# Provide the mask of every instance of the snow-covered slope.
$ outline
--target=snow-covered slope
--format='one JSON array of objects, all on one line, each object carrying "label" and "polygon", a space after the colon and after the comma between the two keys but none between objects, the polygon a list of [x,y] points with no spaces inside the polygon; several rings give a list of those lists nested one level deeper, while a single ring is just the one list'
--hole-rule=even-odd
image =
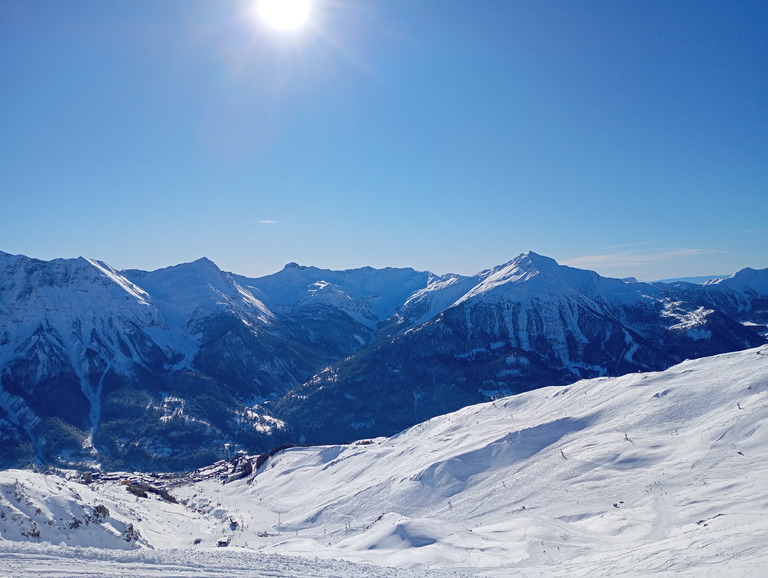
[{"label": "snow-covered slope", "polygon": [[[714,563],[732,571],[768,563],[768,455],[768,348],[685,362],[666,371],[584,381],[565,387],[543,389],[467,408],[414,427],[393,438],[367,446],[290,450],[256,477],[256,488],[285,510],[281,519],[285,529],[336,528],[337,550],[364,559],[443,567],[502,566],[497,575],[536,569],[545,574],[586,575],[600,567],[603,573],[702,570]],[[363,527],[381,513],[383,518],[366,531],[346,534],[346,526]],[[288,540],[273,547],[285,551],[302,550],[300,542]],[[312,493],[312,488],[323,488],[317,499],[299,499]]]},{"label": "snow-covered slope", "polygon": [[329,361],[353,355],[371,343],[383,322],[391,316],[413,292],[424,287],[433,277],[430,273],[395,268],[375,269],[368,267],[339,271],[334,271],[290,263],[277,273],[259,278],[235,277],[240,283],[265,303],[286,322],[286,337],[311,348]]},{"label": "snow-covered slope", "polygon": [[408,268],[399,269],[395,268],[374,269],[370,267],[338,271],[316,268],[290,263],[280,272],[260,278],[237,277],[239,281],[250,289],[272,309],[286,311],[296,306],[306,305],[308,300],[323,301],[347,313],[357,321],[375,329],[377,325],[390,317],[411,294],[427,285],[434,276],[427,272],[421,272]]},{"label": "snow-covered slope", "polygon": [[193,262],[150,272],[133,270],[122,272],[125,276],[141,286],[162,311],[165,324],[175,332],[184,333],[194,332],[195,323],[217,314],[219,309],[225,308],[249,326],[268,326],[276,320],[270,310],[247,290],[237,283],[232,275],[221,271],[213,262],[205,257]]},{"label": "snow-covered slope", "polygon": [[[386,565],[423,574],[503,576],[679,575],[692,576],[760,576],[768,566],[768,347],[683,362],[665,371],[582,381],[563,387],[551,387],[472,406],[413,427],[393,437],[368,440],[343,446],[295,447],[274,454],[249,476],[222,485],[223,464],[194,474],[200,481],[180,480],[166,488],[179,503],[169,503],[156,493],[137,498],[116,480],[81,486],[53,477],[19,471],[0,472],[0,553],[12,575],[31,573],[28,560],[35,560],[35,571],[85,571],[97,568],[105,575],[118,575],[131,559],[146,564],[147,573],[162,574],[164,569],[202,575],[224,567],[243,574],[243,560],[257,564],[259,555],[276,554],[301,558],[264,558],[264,566],[293,559],[297,566],[286,566],[288,575],[327,575],[330,564],[338,576],[397,574]],[[335,560],[378,565],[379,571],[343,565]],[[134,543],[119,537],[133,523]],[[101,504],[110,514],[97,521],[93,513]],[[228,551],[214,548],[221,541],[229,543]],[[144,482],[159,485],[167,480],[148,480]],[[75,529],[69,516],[82,522]],[[152,546],[152,554],[136,555]]]}]

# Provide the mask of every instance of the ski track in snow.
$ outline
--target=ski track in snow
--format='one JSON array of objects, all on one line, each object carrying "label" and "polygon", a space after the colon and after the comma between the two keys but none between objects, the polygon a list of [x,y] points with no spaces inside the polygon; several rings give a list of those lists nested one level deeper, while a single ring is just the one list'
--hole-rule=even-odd
[{"label": "ski track in snow", "polygon": [[261,554],[250,551],[193,550],[185,549],[145,550],[125,553],[93,548],[44,547],[28,544],[10,551],[6,550],[0,542],[0,555],[4,576],[63,576],[104,577],[127,576],[213,576],[274,577],[287,578],[357,576],[389,578],[416,578],[442,575],[430,572],[421,572],[351,563],[341,560],[326,560],[289,556]]},{"label": "ski track in snow", "polygon": [[[144,575],[319,576],[638,576],[765,576],[768,564],[768,347],[684,362],[664,372],[585,380],[563,387],[551,387],[466,408],[419,424],[397,435],[344,446],[296,447],[275,454],[253,476],[224,484],[212,472],[207,480],[168,486],[168,491],[182,503],[168,503],[158,496],[135,497],[116,479],[86,484],[19,470],[0,471],[0,557],[7,575],[92,576]],[[93,513],[100,504],[110,511],[105,521],[94,521]],[[132,542],[124,538],[129,525],[140,533]],[[215,547],[220,539],[230,542],[227,548]]]}]

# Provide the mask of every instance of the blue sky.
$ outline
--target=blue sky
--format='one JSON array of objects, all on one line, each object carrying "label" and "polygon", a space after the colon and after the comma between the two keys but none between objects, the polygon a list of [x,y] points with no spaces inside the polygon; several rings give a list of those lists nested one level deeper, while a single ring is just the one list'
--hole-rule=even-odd
[{"label": "blue sky", "polygon": [[528,249],[605,275],[646,279],[732,273],[743,267],[768,268],[768,3],[761,1],[604,1],[314,0],[310,22],[297,32],[277,32],[257,20],[253,1],[144,0],[82,1],[0,0],[0,250],[45,259],[82,256],[102,259],[118,268],[154,269],[208,256],[223,269],[254,277],[275,272],[288,262],[338,269],[371,265],[470,274],[506,262]]}]

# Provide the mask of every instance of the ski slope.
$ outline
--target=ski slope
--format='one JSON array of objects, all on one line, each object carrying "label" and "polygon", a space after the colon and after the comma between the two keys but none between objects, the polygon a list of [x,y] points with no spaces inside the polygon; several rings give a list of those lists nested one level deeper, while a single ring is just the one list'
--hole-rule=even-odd
[{"label": "ski slope", "polygon": [[[566,387],[550,387],[472,407],[425,422],[394,436],[339,446],[289,448],[272,456],[253,475],[223,484],[221,464],[169,484],[166,489],[179,503],[168,502],[158,494],[136,497],[117,479],[88,484],[19,470],[0,471],[0,556],[12,575],[121,575],[129,570],[148,575],[219,573],[264,576],[422,576],[426,575],[529,576],[611,576],[620,575],[765,576],[768,566],[768,347],[684,362],[664,372],[585,380]],[[93,513],[102,504],[110,515],[97,523]],[[72,529],[72,518],[87,519],[91,520]],[[132,542],[124,537],[129,524],[133,526]]]}]

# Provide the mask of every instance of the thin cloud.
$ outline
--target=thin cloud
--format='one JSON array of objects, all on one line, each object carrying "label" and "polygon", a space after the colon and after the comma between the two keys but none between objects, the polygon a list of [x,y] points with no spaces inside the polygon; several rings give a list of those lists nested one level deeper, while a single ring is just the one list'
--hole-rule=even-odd
[{"label": "thin cloud", "polygon": [[633,247],[646,246],[654,243],[654,241],[640,241],[642,242],[629,243],[625,244],[611,245],[604,247],[607,249],[625,249]]},{"label": "thin cloud", "polygon": [[256,221],[260,224],[275,224],[278,222],[274,220],[268,220],[264,219],[266,220],[262,220]]},{"label": "thin cloud", "polygon": [[724,253],[724,251],[705,249],[681,248],[679,249],[665,249],[650,253],[615,253],[583,256],[563,261],[565,265],[581,268],[636,266],[650,264],[682,258],[715,253]]},{"label": "thin cloud", "polygon": [[768,232],[768,228],[761,228],[763,229],[757,228],[759,229],[749,229],[736,231],[737,233],[742,234],[760,234]]}]

